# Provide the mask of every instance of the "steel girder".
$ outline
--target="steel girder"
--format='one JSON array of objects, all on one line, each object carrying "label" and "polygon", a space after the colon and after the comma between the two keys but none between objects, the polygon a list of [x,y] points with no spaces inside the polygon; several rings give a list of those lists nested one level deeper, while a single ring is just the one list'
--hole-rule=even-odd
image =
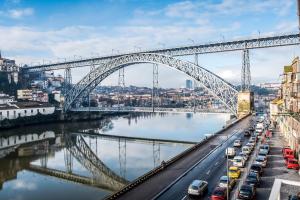
[{"label": "steel girder", "polygon": [[106,63],[92,71],[88,74],[82,79],[70,90],[65,99],[64,107],[64,111],[68,111],[71,107],[75,100],[82,96],[89,94],[100,82],[113,73],[121,68],[125,67],[129,65],[137,64],[142,63],[150,63],[166,65],[173,68],[178,70],[188,75],[196,80],[216,97],[235,115],[237,115],[237,96],[238,92],[232,85],[221,78],[215,74],[202,67],[196,65],[190,62],[180,60],[176,58],[165,55],[160,54],[139,53],[135,54],[131,54],[116,58]]},{"label": "steel girder", "polygon": [[100,182],[107,185],[109,189],[115,191],[119,190],[127,184],[129,183],[129,182],[115,173],[104,164],[95,154],[90,148],[87,144],[84,139],[81,135],[70,137],[72,136],[67,134],[65,135],[66,139],[67,148],[71,153],[78,161],[80,163],[90,172],[91,172],[94,177],[96,180],[94,181]]},{"label": "steel girder", "polygon": [[169,48],[150,50],[138,52],[131,52],[100,57],[76,60],[45,64],[23,67],[22,69],[29,72],[40,71],[54,70],[63,69],[70,67],[72,68],[99,65],[103,63],[107,62],[118,57],[125,56],[130,54],[143,53],[152,53],[165,54],[171,56],[181,56],[197,54],[215,53],[218,52],[232,51],[248,49],[265,48],[283,46],[296,45],[300,45],[300,36],[297,32],[297,34],[281,35],[277,36],[265,37],[261,37],[243,40],[238,40],[232,41],[203,44],[190,46],[185,46]]}]

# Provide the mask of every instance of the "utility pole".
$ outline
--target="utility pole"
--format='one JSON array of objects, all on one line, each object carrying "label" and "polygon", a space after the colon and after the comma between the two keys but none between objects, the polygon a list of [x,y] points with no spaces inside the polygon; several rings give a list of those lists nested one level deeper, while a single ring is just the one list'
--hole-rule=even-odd
[{"label": "utility pole", "polygon": [[297,8],[298,22],[298,27],[300,33],[300,0],[297,0]]}]

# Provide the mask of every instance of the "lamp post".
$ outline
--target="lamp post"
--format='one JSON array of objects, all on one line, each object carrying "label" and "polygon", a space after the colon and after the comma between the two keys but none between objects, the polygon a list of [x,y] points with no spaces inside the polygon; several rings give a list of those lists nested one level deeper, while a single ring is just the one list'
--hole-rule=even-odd
[{"label": "lamp post", "polygon": [[[227,200],[229,200],[229,171],[228,156],[228,149],[227,147],[226,154],[226,162],[227,168],[226,166],[227,170],[227,189],[226,187],[227,191],[226,193],[227,195]],[[228,141],[228,134],[227,136],[227,140],[225,141]]]}]

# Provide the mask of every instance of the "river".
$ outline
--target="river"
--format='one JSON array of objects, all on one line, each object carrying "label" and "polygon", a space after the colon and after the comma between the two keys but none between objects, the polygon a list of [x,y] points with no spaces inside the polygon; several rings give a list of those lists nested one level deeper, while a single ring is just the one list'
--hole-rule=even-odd
[{"label": "river", "polygon": [[59,200],[67,199],[78,200],[99,200],[119,189],[127,183],[147,172],[160,164],[162,160],[167,160],[188,148],[192,144],[171,143],[111,138],[80,133],[91,129],[95,133],[124,136],[197,142],[204,138],[206,134],[211,134],[221,129],[229,118],[228,114],[157,114],[146,114],[142,113],[110,118],[89,122],[83,122],[61,123],[31,126],[1,131],[0,147],[0,175],[1,181],[0,200],[50,200],[54,199]]}]

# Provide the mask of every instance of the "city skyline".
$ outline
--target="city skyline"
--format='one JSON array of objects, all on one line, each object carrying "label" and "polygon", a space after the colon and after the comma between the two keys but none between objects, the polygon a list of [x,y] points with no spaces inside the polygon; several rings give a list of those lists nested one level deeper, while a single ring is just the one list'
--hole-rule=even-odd
[{"label": "city skyline", "polygon": [[[205,43],[212,41],[224,41],[248,37],[267,36],[278,33],[297,32],[296,1],[278,1],[274,0],[264,1],[253,0],[248,2],[231,0],[217,1],[165,1],[161,2],[149,1],[124,0],[108,1],[45,1],[41,2],[33,0],[29,1],[15,0],[2,0],[0,12],[0,31],[1,37],[0,44],[3,55],[16,60],[18,64],[54,60],[58,60],[62,58],[73,58],[88,57],[151,48],[158,48]],[[298,46],[272,49],[250,50],[250,61],[253,83],[270,82],[279,82],[282,66],[286,64],[300,52]],[[241,52],[224,53],[199,55],[199,64],[234,84],[240,84],[240,72],[242,63]],[[152,67],[140,66],[126,67],[126,85],[150,86],[152,82]],[[163,87],[181,87],[188,77],[167,67],[159,67],[159,84]],[[89,68],[73,69],[73,83],[77,82]],[[103,82],[104,85],[117,85],[117,74],[114,74]],[[193,56],[185,56],[186,60],[193,61]],[[172,76],[172,81],[167,77]]]}]

